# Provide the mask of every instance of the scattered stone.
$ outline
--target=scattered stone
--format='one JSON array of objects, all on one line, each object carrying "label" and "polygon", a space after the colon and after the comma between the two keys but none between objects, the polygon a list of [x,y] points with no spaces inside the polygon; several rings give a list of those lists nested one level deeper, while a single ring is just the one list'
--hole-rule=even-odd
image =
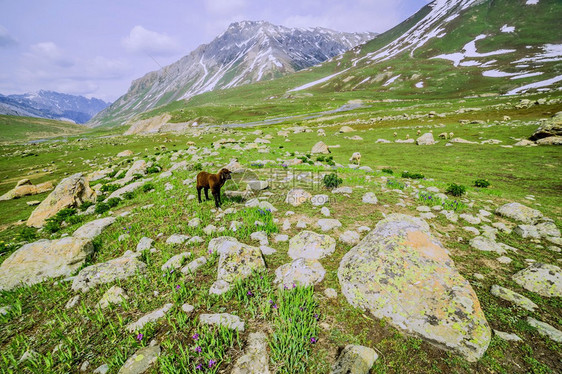
[{"label": "scattered stone", "polygon": [[185,313],[190,313],[194,311],[195,309],[195,307],[191,305],[186,303],[187,304],[183,304],[181,308]]},{"label": "scattered stone", "polygon": [[341,133],[346,133],[355,131],[354,129],[346,125],[347,126],[342,126],[339,131]]},{"label": "scattered stone", "polygon": [[295,188],[293,188],[288,192],[286,197],[285,202],[293,206],[298,206],[311,199],[312,195],[308,192],[303,189]]},{"label": "scattered stone", "polygon": [[419,212],[430,212],[431,210],[431,208],[427,206],[420,206],[415,209]]},{"label": "scattered stone", "polygon": [[170,258],[166,263],[161,266],[161,270],[163,271],[167,271],[170,269],[176,269],[180,268],[186,259],[191,256],[191,252],[184,252]]},{"label": "scattered stone", "polygon": [[84,177],[82,173],[78,173],[62,180],[50,194],[37,207],[32,213],[27,222],[27,226],[36,227],[42,227],[48,218],[55,216],[59,211],[65,208],[80,206],[83,202],[88,201],[95,202],[95,192],[89,187],[89,183]]},{"label": "scattered stone", "polygon": [[125,363],[121,368],[117,374],[141,374],[147,372],[156,362],[161,353],[161,349],[159,345],[152,346],[148,346],[140,349],[133,354]]},{"label": "scattered stone", "polygon": [[513,202],[515,203],[509,203],[502,206],[497,209],[496,212],[498,215],[505,217],[527,224],[534,224],[538,222],[543,216],[542,212],[535,209],[530,208],[519,203]]},{"label": "scattered stone", "polygon": [[365,226],[361,226],[356,230],[360,233],[369,232],[371,229],[369,227]]},{"label": "scattered stone", "polygon": [[223,326],[233,330],[236,330],[242,333],[245,329],[244,322],[237,316],[231,314],[225,313],[218,314],[200,314],[200,322],[204,324],[213,325]]},{"label": "scattered stone", "polygon": [[77,291],[87,292],[89,289],[98,285],[112,282],[118,279],[125,279],[135,275],[139,272],[146,272],[146,264],[138,260],[134,257],[126,257],[124,256],[102,263],[95,264],[82,269],[73,281],[72,290]]},{"label": "scattered stone", "polygon": [[289,220],[287,219],[285,219],[283,223],[282,228],[284,231],[288,231],[291,227],[291,224]]},{"label": "scattered stone", "polygon": [[475,278],[479,280],[483,280],[485,279],[484,275],[483,275],[479,273],[475,273],[473,274],[474,278]]},{"label": "scattered stone", "polygon": [[475,235],[480,235],[480,231],[477,229],[473,227],[469,226],[466,226],[462,227],[464,230],[469,232]]},{"label": "scattered stone", "polygon": [[256,232],[253,232],[250,236],[250,237],[252,240],[256,240],[260,242],[260,245],[265,246],[269,245],[269,241],[267,235],[268,234],[264,231],[260,231]]},{"label": "scattered stone", "polygon": [[546,238],[551,237],[560,237],[561,233],[554,222],[546,221],[548,222],[543,222],[536,225],[535,227],[540,237]]},{"label": "scattered stone", "polygon": [[298,258],[290,263],[285,264],[281,266],[275,271],[276,277],[275,282],[279,284],[280,288],[282,286],[293,289],[294,285],[309,286],[320,283],[324,278],[326,272],[319,261],[312,259],[311,261],[304,258]]},{"label": "scattered stone", "polygon": [[344,243],[350,245],[355,245],[359,243],[360,241],[360,236],[358,232],[348,230],[343,233],[339,236],[339,240]]},{"label": "scattered stone", "polygon": [[104,364],[95,369],[93,373],[96,374],[107,374],[105,373],[109,372],[109,366],[106,364]]},{"label": "scattered stone", "polygon": [[434,141],[433,134],[431,133],[426,133],[416,139],[416,144],[419,145],[432,145],[436,144],[435,139]]},{"label": "scattered stone", "polygon": [[175,235],[171,235],[166,241],[166,244],[175,244],[180,245],[190,239],[190,236],[186,235],[185,235],[173,234]]},{"label": "scattered stone", "polygon": [[288,254],[292,259],[302,258],[309,259],[315,259],[317,260],[329,256],[335,251],[336,241],[331,237],[324,234],[320,234],[310,231],[302,231],[290,239]]},{"label": "scattered stone", "polygon": [[503,223],[501,222],[496,222],[492,223],[492,226],[503,232],[507,234],[509,234],[511,233],[511,229]]},{"label": "scattered stone", "polygon": [[368,374],[378,357],[377,353],[371,348],[358,345],[347,345],[343,350],[332,368],[331,374]]},{"label": "scattered stone", "polygon": [[206,258],[202,256],[192,261],[184,267],[181,270],[182,273],[187,274],[192,274],[196,272],[196,270],[208,262]]},{"label": "scattered stone", "polygon": [[562,332],[558,330],[552,326],[546,323],[537,320],[531,317],[527,317],[527,321],[531,326],[536,328],[540,335],[548,337],[553,340],[559,343],[562,343]]},{"label": "scattered stone", "polygon": [[514,230],[514,232],[524,238],[531,238],[540,239],[540,235],[538,231],[536,226],[530,225],[518,225]]},{"label": "scattered stone", "polygon": [[80,299],[80,295],[76,295],[69,299],[69,300],[65,305],[65,309],[70,309],[77,305]]},{"label": "scattered stone", "polygon": [[497,330],[493,330],[495,335],[499,336],[502,339],[506,341],[514,341],[516,342],[523,341],[520,337],[515,334],[511,333],[503,332]]},{"label": "scattered stone", "polygon": [[328,195],[322,194],[318,194],[320,195],[314,195],[310,200],[312,205],[315,206],[321,206],[325,204],[329,201],[329,199]]},{"label": "scattered stone", "polygon": [[[457,271],[445,248],[431,236],[428,224],[421,219],[400,214],[392,214],[383,220],[356,246],[343,257],[338,272],[342,292],[350,304],[363,310],[368,310],[377,318],[384,318],[397,328],[409,335],[419,336],[444,349],[455,351],[471,362],[477,361],[485,353],[491,338],[491,333],[477,297],[470,285]],[[404,263],[409,264],[406,269]]]},{"label": "scattered stone", "polygon": [[105,218],[99,219],[86,223],[75,231],[71,236],[77,239],[90,241],[94,239],[101,234],[104,229],[114,223],[116,219],[113,217],[109,217]]},{"label": "scattered stone", "polygon": [[211,235],[217,231],[217,227],[211,224],[210,224],[203,228],[203,232],[207,235]]},{"label": "scattered stone", "polygon": [[154,242],[154,240],[150,238],[146,237],[143,237],[139,242],[137,245],[136,250],[136,252],[141,252],[147,250],[149,250]]},{"label": "scattered stone", "polygon": [[468,214],[460,214],[459,217],[464,220],[474,225],[478,225],[481,223],[481,219],[472,215]]},{"label": "scattered stone", "polygon": [[311,154],[329,154],[330,152],[328,145],[321,141],[318,141],[313,147],[311,151]]},{"label": "scattered stone", "polygon": [[502,287],[498,285],[493,285],[491,289],[491,293],[495,296],[512,303],[522,308],[532,312],[538,307],[536,304],[526,297],[506,288]]},{"label": "scattered stone", "polygon": [[278,234],[274,236],[274,241],[275,243],[284,242],[288,241],[289,239],[288,235],[282,234]]},{"label": "scattered stone", "polygon": [[263,255],[271,255],[277,252],[275,249],[268,246],[263,245],[259,247]]},{"label": "scattered stone", "polygon": [[137,181],[129,184],[111,193],[107,199],[118,198],[122,198],[123,195],[130,192],[134,192],[137,189],[141,187],[147,182],[151,179],[145,179],[143,180]]},{"label": "scattered stone", "polygon": [[506,256],[501,256],[496,259],[497,261],[503,264],[508,264],[512,262],[512,259]]},{"label": "scattered stone", "polygon": [[321,214],[325,215],[323,216],[329,217],[330,215],[330,211],[327,207],[323,207],[321,210]]},{"label": "scattered stone", "polygon": [[148,323],[157,321],[159,319],[163,318],[166,314],[173,306],[174,304],[168,303],[161,308],[149,313],[145,315],[135,322],[129,324],[125,327],[131,333],[139,331]]},{"label": "scattered stone", "polygon": [[503,248],[497,243],[492,239],[482,236],[477,236],[470,240],[469,244],[472,247],[479,250],[489,252],[495,252],[499,254],[503,254],[506,253],[505,249]]},{"label": "scattered stone", "polygon": [[542,296],[549,297],[562,297],[562,269],[558,266],[535,262],[525,269],[517,273],[512,277],[515,282],[527,290],[537,293]]},{"label": "scattered stone", "polygon": [[268,364],[269,358],[267,351],[267,335],[262,332],[258,332],[254,333],[250,333],[248,339],[244,355],[239,358],[234,365],[231,374],[268,374],[270,373]]},{"label": "scattered stone", "polygon": [[364,194],[362,198],[362,202],[368,204],[377,204],[378,202],[378,200],[376,196],[373,192],[368,192]]},{"label": "scattered stone", "polygon": [[121,152],[116,155],[116,157],[129,157],[133,155],[133,152],[130,150],[125,150]]},{"label": "scattered stone", "polygon": [[194,228],[194,227],[198,227],[201,223],[201,220],[199,218],[195,217],[188,222],[188,226]]},{"label": "scattered stone", "polygon": [[336,290],[332,288],[326,288],[324,292],[325,296],[330,299],[334,299],[337,298],[337,294],[338,295]]},{"label": "scattered stone", "polygon": [[336,219],[320,219],[317,221],[317,225],[323,232],[329,231],[337,227],[341,227],[342,225],[340,221]]},{"label": "scattered stone", "polygon": [[124,301],[128,299],[128,296],[123,289],[117,286],[113,286],[105,292],[101,298],[97,305],[103,309],[109,307],[110,304],[120,304]]},{"label": "scattered stone", "polygon": [[353,190],[351,189],[353,188],[349,187],[345,186],[346,187],[341,187],[333,189],[332,192],[332,193],[337,194],[351,194]]},{"label": "scattered stone", "polygon": [[29,360],[34,361],[36,361],[40,356],[41,355],[37,352],[31,349],[27,350],[26,350],[20,358],[18,362],[19,363],[21,363]]}]

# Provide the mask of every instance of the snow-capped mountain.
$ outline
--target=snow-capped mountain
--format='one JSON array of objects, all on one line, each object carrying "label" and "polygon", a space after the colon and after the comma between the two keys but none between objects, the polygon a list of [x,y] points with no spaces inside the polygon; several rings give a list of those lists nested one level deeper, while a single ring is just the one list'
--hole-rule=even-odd
[{"label": "snow-capped mountain", "polygon": [[41,90],[37,92],[18,95],[10,95],[6,96],[0,95],[0,114],[37,117],[53,119],[70,121],[81,124],[85,123],[93,117],[97,113],[109,106],[109,104],[99,99],[93,98],[89,99],[82,96],[71,95],[50,91]]},{"label": "snow-capped mountain", "polygon": [[322,28],[310,28],[304,29],[279,26],[263,21],[245,21],[231,24],[227,30],[208,44],[200,46],[188,55],[178,61],[159,70],[149,73],[133,82],[128,92],[108,108],[90,121],[89,125],[95,126],[107,122],[123,122],[139,113],[176,100],[186,99],[208,91],[233,87],[279,77],[323,62],[375,37],[375,33],[344,33]]}]

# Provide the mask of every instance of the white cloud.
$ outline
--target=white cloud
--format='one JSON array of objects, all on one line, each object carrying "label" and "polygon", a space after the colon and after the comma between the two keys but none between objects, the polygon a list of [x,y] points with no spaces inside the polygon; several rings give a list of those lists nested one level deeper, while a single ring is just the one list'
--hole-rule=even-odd
[{"label": "white cloud", "polygon": [[204,0],[205,7],[208,12],[215,14],[223,15],[235,13],[239,12],[245,8],[248,4],[247,0]]},{"label": "white cloud", "polygon": [[180,50],[179,44],[172,38],[168,35],[145,29],[143,26],[137,25],[130,32],[128,36],[122,39],[122,44],[128,52],[142,54],[148,54],[152,56],[162,56],[177,54]]},{"label": "white cloud", "polygon": [[8,30],[4,27],[0,25],[0,48],[3,47],[9,47],[18,44],[16,39],[9,34]]},{"label": "white cloud", "polygon": [[75,64],[73,60],[70,56],[65,56],[62,50],[53,42],[43,42],[35,44],[30,47],[31,53],[26,54],[26,57],[31,61],[35,60],[38,64],[50,63],[62,67],[69,67]]}]

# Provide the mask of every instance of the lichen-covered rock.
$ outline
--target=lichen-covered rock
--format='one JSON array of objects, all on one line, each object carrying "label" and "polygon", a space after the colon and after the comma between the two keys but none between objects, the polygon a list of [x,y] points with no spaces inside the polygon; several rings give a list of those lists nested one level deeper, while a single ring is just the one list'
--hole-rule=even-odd
[{"label": "lichen-covered rock", "polygon": [[498,215],[505,217],[527,224],[534,224],[538,222],[543,216],[542,212],[532,208],[530,208],[519,203],[513,202],[515,203],[509,203],[502,206],[497,209],[496,212]]},{"label": "lichen-covered rock", "polygon": [[55,188],[51,182],[47,182],[36,185],[33,185],[29,179],[24,179],[19,181],[15,187],[11,190],[0,196],[0,201],[5,201],[20,198],[25,196],[34,195],[49,191]]},{"label": "lichen-covered rock", "polygon": [[517,234],[524,238],[532,238],[539,239],[540,235],[535,225],[518,225],[513,231]]},{"label": "lichen-covered rock", "polygon": [[48,218],[55,216],[59,211],[65,208],[80,206],[84,201],[95,201],[95,192],[90,188],[88,182],[80,172],[62,180],[50,194],[37,207],[32,213],[27,222],[27,226],[38,227],[42,227]]},{"label": "lichen-covered rock", "polygon": [[82,266],[87,256],[91,254],[94,249],[91,241],[87,240],[78,239],[71,237],[54,240],[40,240],[32,243],[26,244],[9,256],[0,266],[0,290],[11,290],[23,284],[28,285],[39,283],[47,279],[62,276],[68,276]]},{"label": "lichen-covered rock", "polygon": [[359,243],[360,241],[360,235],[356,231],[352,231],[348,230],[343,233],[339,236],[339,240],[344,243],[350,245],[355,245]]},{"label": "lichen-covered rock", "polygon": [[122,288],[117,286],[113,286],[105,292],[101,298],[97,305],[103,309],[108,307],[112,304],[120,304],[129,298],[128,296]]},{"label": "lichen-covered rock", "polygon": [[224,326],[230,329],[235,330],[242,332],[245,330],[245,326],[244,322],[238,316],[227,313],[222,313],[218,314],[200,314],[200,322],[204,324]]},{"label": "lichen-covered rock", "polygon": [[95,264],[82,269],[73,281],[72,288],[75,291],[87,292],[89,289],[98,285],[112,282],[118,279],[125,279],[134,275],[138,272],[144,272],[147,265],[133,257],[126,257],[124,256],[102,263]]},{"label": "lichen-covered rock", "polygon": [[191,252],[184,252],[170,258],[168,261],[161,266],[161,270],[164,271],[180,268],[183,264],[185,260],[191,256]]},{"label": "lichen-covered rock", "polygon": [[77,239],[90,240],[90,241],[101,234],[104,229],[115,222],[116,219],[113,217],[105,217],[107,218],[98,219],[87,223],[82,226],[75,231],[72,236]]},{"label": "lichen-covered rock", "polygon": [[554,222],[546,221],[548,222],[542,222],[536,225],[535,227],[541,237],[545,238],[552,237],[558,237],[558,239],[561,235],[560,231]]},{"label": "lichen-covered rock", "polygon": [[341,227],[342,225],[340,221],[336,219],[320,219],[317,221],[317,225],[323,232],[329,231],[337,227]]},{"label": "lichen-covered rock", "polygon": [[231,374],[270,374],[268,362],[269,360],[267,349],[267,335],[262,332],[257,332],[255,333],[249,333],[247,345],[243,356],[238,359],[235,364]]},{"label": "lichen-covered rock", "polygon": [[488,237],[482,236],[477,236],[470,240],[469,243],[473,248],[483,251],[490,252],[495,252],[499,254],[503,254],[506,253],[505,249],[498,243],[494,240]]},{"label": "lichen-covered rock", "polygon": [[192,274],[196,272],[198,268],[202,266],[207,263],[207,259],[202,256],[192,261],[181,269],[181,272],[185,274]]},{"label": "lichen-covered rock", "polygon": [[298,206],[311,199],[312,195],[308,192],[303,189],[295,188],[293,188],[288,192],[286,197],[285,202],[293,206]]},{"label": "lichen-covered rock", "polygon": [[260,248],[237,242],[235,245],[230,246],[227,250],[220,252],[217,279],[223,280],[227,282],[231,283],[237,280],[246,278],[254,271],[265,269],[265,264]]},{"label": "lichen-covered rock", "polygon": [[144,176],[146,173],[147,168],[147,164],[145,160],[139,160],[135,162],[134,162],[130,169],[127,172],[124,178],[125,180],[129,180],[138,175]]},{"label": "lichen-covered rock", "polygon": [[362,200],[363,203],[372,204],[377,204],[378,202],[378,200],[374,192],[368,192],[363,195]]},{"label": "lichen-covered rock", "polygon": [[126,326],[126,328],[129,332],[133,332],[140,331],[147,323],[154,322],[164,317],[167,313],[173,306],[173,304],[169,303],[163,306],[163,307],[146,314],[136,321],[131,323]]},{"label": "lichen-covered rock", "polygon": [[511,302],[527,310],[532,311],[536,308],[539,308],[536,304],[526,297],[506,288],[502,287],[498,285],[493,285],[491,289],[492,295]]},{"label": "lichen-covered rock", "polygon": [[330,255],[335,251],[336,241],[331,237],[327,235],[315,233],[315,232],[304,230],[290,239],[288,254],[292,259],[302,258],[309,259],[320,259]]},{"label": "lichen-covered rock", "polygon": [[139,374],[146,373],[156,362],[161,352],[161,349],[159,345],[155,345],[142,348],[135,352],[125,363],[121,368],[117,374]]},{"label": "lichen-covered rock", "polygon": [[294,286],[309,286],[320,283],[324,278],[326,271],[320,263],[319,261],[313,259],[309,260],[302,258],[298,258],[292,262],[283,265],[275,270],[276,277],[275,282],[279,284],[280,287],[292,288]]},{"label": "lichen-covered rock", "polygon": [[562,343],[562,333],[561,331],[546,323],[537,320],[531,317],[527,317],[527,321],[531,326],[536,328],[539,333],[540,334],[549,338],[559,343]]},{"label": "lichen-covered rock", "polygon": [[331,374],[368,374],[378,357],[377,353],[371,348],[358,345],[347,345],[343,350],[332,368]]},{"label": "lichen-covered rock", "polygon": [[524,288],[530,291],[535,292],[542,296],[549,297],[562,297],[562,270],[559,266],[535,262],[527,268],[517,273],[513,277],[514,281]]},{"label": "lichen-covered rock", "polygon": [[375,317],[388,320],[392,325],[410,335],[418,336],[434,345],[460,354],[470,361],[476,361],[484,354],[490,341],[491,332],[476,295],[469,283],[458,272],[446,249],[430,235],[428,224],[421,219],[401,214],[392,214],[382,221],[356,246],[345,255],[340,264],[338,275],[342,292],[350,304],[361,309],[370,311]]}]

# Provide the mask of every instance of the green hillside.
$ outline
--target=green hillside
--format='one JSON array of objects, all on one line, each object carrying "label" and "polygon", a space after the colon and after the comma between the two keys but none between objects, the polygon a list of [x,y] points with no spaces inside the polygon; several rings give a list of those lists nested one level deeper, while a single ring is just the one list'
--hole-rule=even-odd
[{"label": "green hillside", "polygon": [[88,130],[86,127],[72,123],[41,118],[27,117],[0,115],[0,142],[4,143],[8,142],[25,141],[61,136],[74,135],[82,133]]}]

